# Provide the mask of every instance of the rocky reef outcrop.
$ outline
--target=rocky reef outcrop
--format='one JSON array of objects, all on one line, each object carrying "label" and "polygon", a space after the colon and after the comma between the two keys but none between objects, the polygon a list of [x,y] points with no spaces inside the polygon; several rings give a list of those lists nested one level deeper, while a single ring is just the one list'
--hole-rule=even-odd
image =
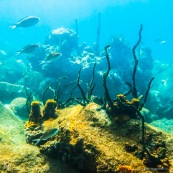
[{"label": "rocky reef outcrop", "polygon": [[27,100],[26,98],[18,97],[20,98],[16,98],[13,100],[12,101],[9,106],[12,111],[13,111],[15,115],[19,116],[21,119],[26,120],[27,117],[28,119],[28,111],[26,105]]},{"label": "rocky reef outcrop", "polygon": [[[84,107],[80,105],[73,106],[60,110],[57,118],[53,120],[52,119],[45,121],[40,128],[26,129],[26,135],[28,142],[34,145],[34,138],[33,134],[36,134],[38,139],[42,134],[38,132],[54,128],[58,128],[58,133],[50,139],[43,141],[38,145],[41,153],[50,157],[50,158],[57,159],[74,167],[81,172],[100,173],[110,172],[115,173],[123,170],[132,172],[136,170],[143,172],[152,172],[152,169],[169,171],[172,170],[173,158],[171,154],[173,151],[171,144],[173,141],[173,137],[158,130],[146,124],[145,126],[146,130],[145,139],[147,149],[153,158],[153,161],[145,152],[145,157],[141,156],[142,151],[141,126],[141,121],[137,119],[131,119],[130,121],[118,122],[109,116],[107,114],[104,110],[98,111],[99,105],[91,103]],[[164,151],[164,154],[161,152]]]},{"label": "rocky reef outcrop", "polygon": [[22,121],[14,115],[12,111],[7,107],[5,107],[1,102],[0,105],[0,157],[0,172],[3,173],[29,173],[33,172],[48,173],[67,173],[71,172],[76,173],[80,173],[76,169],[72,167],[68,164],[60,161],[60,160],[51,159],[50,157],[41,154],[38,147],[31,145],[27,144],[26,141],[24,133],[24,121]]}]

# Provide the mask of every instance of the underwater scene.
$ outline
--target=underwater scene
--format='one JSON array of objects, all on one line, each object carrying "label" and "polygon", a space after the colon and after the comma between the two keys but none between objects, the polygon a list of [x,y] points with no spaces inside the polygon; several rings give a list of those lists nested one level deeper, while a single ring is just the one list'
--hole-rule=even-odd
[{"label": "underwater scene", "polygon": [[173,15],[172,10],[173,4],[172,0],[65,0],[0,0],[0,98],[0,173],[156,173],[160,172],[173,173],[173,98],[172,94],[173,82]]}]

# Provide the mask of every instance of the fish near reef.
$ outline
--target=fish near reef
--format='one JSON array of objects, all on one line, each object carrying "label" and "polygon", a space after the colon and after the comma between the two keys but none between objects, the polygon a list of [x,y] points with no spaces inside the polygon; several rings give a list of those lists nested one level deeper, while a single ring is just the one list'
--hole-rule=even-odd
[{"label": "fish near reef", "polygon": [[45,141],[51,138],[57,134],[58,133],[58,129],[56,128],[52,128],[54,129],[49,129],[43,133],[43,134],[39,139],[35,139],[31,141],[36,142],[35,145],[38,145],[41,141]]},{"label": "fish near reef", "polygon": [[38,46],[39,48],[39,45],[37,44],[30,44],[26,46],[21,49],[20,51],[16,52],[16,55],[18,55],[22,53],[28,54],[33,52]]},{"label": "fish near reef", "polygon": [[11,26],[8,26],[12,29],[14,29],[19,27],[23,28],[28,27],[30,27],[38,23],[40,19],[39,17],[33,16],[30,16],[26,17],[22,19],[15,24]]},{"label": "fish near reef", "polygon": [[51,53],[47,56],[45,60],[48,61],[50,61],[57,58],[61,56],[62,54],[57,52],[53,52]]},{"label": "fish near reef", "polygon": [[46,60],[41,61],[40,65],[41,64],[43,64],[47,62],[51,62],[57,59],[58,58],[59,58],[63,55],[61,53],[57,52],[53,52],[49,54],[45,59]]}]

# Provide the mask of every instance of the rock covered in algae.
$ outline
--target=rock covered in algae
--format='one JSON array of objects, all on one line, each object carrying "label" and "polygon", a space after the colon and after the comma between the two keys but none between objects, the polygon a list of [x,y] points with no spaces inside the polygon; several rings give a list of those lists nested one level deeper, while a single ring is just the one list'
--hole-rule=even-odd
[{"label": "rock covered in algae", "polygon": [[24,122],[17,118],[16,117],[12,112],[1,103],[0,104],[0,172],[3,173],[68,173],[72,172],[75,173],[79,173],[78,171],[66,163],[61,162],[63,161],[57,160],[51,159],[51,158],[44,155],[40,154],[38,147],[32,145],[26,144],[24,132]]},{"label": "rock covered in algae", "polygon": [[1,149],[0,152],[1,157],[0,158],[0,172],[3,173],[69,173],[71,172],[76,173],[80,173],[77,171],[69,165],[57,160],[54,160],[44,155],[40,154],[38,147],[26,145],[28,144],[18,146],[8,145],[2,145],[0,144]]},{"label": "rock covered in algae", "polygon": [[18,115],[21,119],[25,119],[28,118],[28,111],[27,113],[26,103],[27,99],[26,98],[18,97],[20,98],[16,98],[13,100],[12,101],[9,106],[10,106],[11,110],[16,114],[14,115]]},{"label": "rock covered in algae", "polygon": [[111,172],[113,173],[123,169],[127,171],[127,167],[130,171],[137,170],[144,172],[152,172],[152,167],[156,170],[165,170],[169,172],[172,168],[173,156],[169,154],[173,152],[171,145],[173,141],[173,137],[160,132],[156,129],[154,129],[150,126],[146,125],[146,140],[148,149],[153,157],[156,158],[164,151],[167,153],[159,160],[156,159],[157,163],[152,164],[152,159],[147,157],[144,159],[141,158],[142,145],[141,138],[141,122],[138,120],[131,120],[120,124],[114,124],[104,111],[96,111],[99,106],[94,103],[91,103],[84,107],[80,105],[66,108],[60,111],[58,118],[48,123],[46,121],[43,125],[44,128],[50,128],[57,127],[59,130],[57,135],[52,140],[48,140],[47,142],[40,146],[40,152],[53,158],[57,158],[62,161],[69,163],[74,166],[82,172],[99,173]]},{"label": "rock covered in algae", "polygon": [[[1,102],[0,105],[0,135],[1,141],[0,139],[1,144],[5,141],[9,141],[9,143],[24,143],[21,141],[25,141],[24,134],[24,130],[23,128],[24,122],[19,119],[11,110],[11,109],[6,106],[4,106]],[[22,134],[24,135],[21,135]]]}]

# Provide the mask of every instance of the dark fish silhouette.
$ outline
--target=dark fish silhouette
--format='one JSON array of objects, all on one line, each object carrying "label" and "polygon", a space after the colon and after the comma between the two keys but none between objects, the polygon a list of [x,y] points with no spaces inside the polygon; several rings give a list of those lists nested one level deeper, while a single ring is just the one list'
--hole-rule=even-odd
[{"label": "dark fish silhouette", "polygon": [[35,139],[31,141],[36,142],[35,145],[38,145],[41,141],[45,141],[51,138],[57,134],[58,133],[58,129],[56,128],[52,128],[54,129],[49,129],[44,133],[43,134],[39,139]]},{"label": "dark fish silhouette", "polygon": [[11,26],[8,26],[12,29],[14,29],[18,27],[29,27],[34,25],[38,23],[40,19],[41,18],[39,18],[35,16],[29,16],[27,17],[22,19],[15,24]]},{"label": "dark fish silhouette", "polygon": [[20,51],[16,52],[17,54],[15,55],[18,55],[22,53],[27,53],[25,54],[32,53],[35,49],[36,48],[40,46],[37,44],[30,44],[26,46],[21,49]]}]

